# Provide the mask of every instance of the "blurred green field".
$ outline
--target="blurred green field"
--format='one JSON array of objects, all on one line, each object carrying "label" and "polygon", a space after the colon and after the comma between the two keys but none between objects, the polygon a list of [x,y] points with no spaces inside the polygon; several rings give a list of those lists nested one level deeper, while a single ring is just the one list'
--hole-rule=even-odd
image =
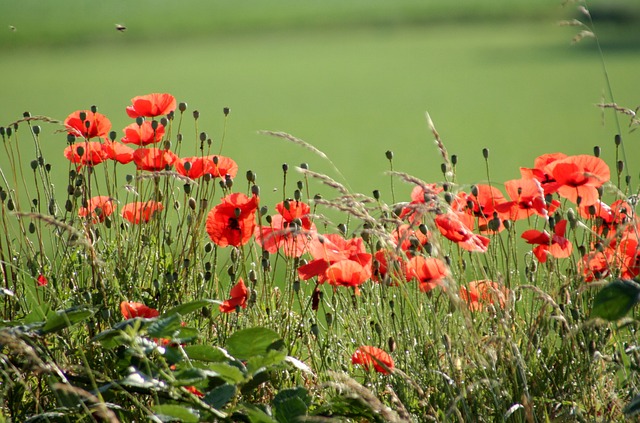
[{"label": "blurred green field", "polygon": [[[242,3],[195,1],[184,7],[162,1],[89,3],[72,0],[50,3],[25,0],[1,5],[3,24],[17,29],[2,32],[0,125],[19,119],[25,110],[61,119],[74,110],[95,105],[113,121],[115,131],[131,123],[124,111],[131,97],[152,92],[170,92],[202,113],[197,130],[188,118],[183,154],[195,151],[197,131],[204,131],[218,141],[223,131],[222,107],[231,107],[224,152],[237,160],[242,173],[254,169],[265,194],[281,186],[281,164],[309,162],[312,168],[340,178],[328,164],[302,148],[257,134],[260,129],[285,131],[302,138],[327,153],[353,189],[367,193],[376,188],[389,198],[384,151],[395,151],[395,168],[431,181],[441,180],[440,159],[423,115],[429,111],[450,153],[459,155],[458,181],[472,183],[487,179],[480,149],[489,147],[491,179],[499,182],[519,176],[518,167],[531,165],[537,155],[550,152],[591,153],[593,145],[602,145],[604,159],[613,159],[613,116],[595,107],[606,92],[600,60],[592,39],[575,46],[569,44],[577,29],[556,26],[554,21],[571,14],[555,1],[507,1],[478,2],[464,0],[451,10],[447,1],[401,1],[394,7],[383,1],[328,2],[324,7],[312,2],[281,2],[275,8],[257,0]],[[639,103],[637,78],[640,62],[633,33],[623,36],[603,25],[601,34],[606,62],[617,103],[633,108]],[[66,136],[54,133],[56,128],[45,125],[43,137],[45,159],[67,170],[62,154]],[[628,157],[639,157],[638,134],[627,135],[627,121],[622,122]],[[115,31],[114,23],[126,24],[126,32]],[[636,186],[639,169],[630,169]]]}]

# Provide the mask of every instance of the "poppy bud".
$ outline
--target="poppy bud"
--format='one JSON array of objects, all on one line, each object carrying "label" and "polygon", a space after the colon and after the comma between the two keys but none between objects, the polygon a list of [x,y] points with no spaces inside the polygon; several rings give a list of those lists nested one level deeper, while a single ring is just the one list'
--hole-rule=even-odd
[{"label": "poppy bud", "polygon": [[71,212],[73,209],[73,204],[70,199],[67,199],[65,203],[65,209],[67,212]]},{"label": "poppy bud", "polygon": [[621,143],[621,136],[620,134],[616,134],[614,138],[614,142],[616,146],[619,146]]},{"label": "poppy bud", "polygon": [[447,167],[446,163],[441,163],[441,173],[445,174],[447,171]]},{"label": "poppy bud", "polygon": [[248,170],[246,173],[246,178],[248,182],[255,182],[255,175],[252,170]]},{"label": "poppy bud", "polygon": [[272,222],[272,217],[269,215],[268,215],[265,217],[266,223],[270,225]]},{"label": "poppy bud", "polygon": [[294,199],[297,201],[301,201],[301,191],[299,189],[294,191]]},{"label": "poppy bud", "polygon": [[33,171],[35,171],[37,169],[38,165],[38,161],[36,160],[32,160],[30,163],[30,165]]},{"label": "poppy bud", "polygon": [[624,162],[621,160],[617,162],[617,170],[618,174],[621,174],[623,172],[624,166]]},{"label": "poppy bud", "polygon": [[179,210],[180,208],[180,203],[177,201],[175,201],[174,204],[174,208],[175,210]]},{"label": "poppy bud", "polygon": [[270,269],[270,261],[269,259],[265,259],[263,258],[261,262],[262,267],[264,271],[269,271]]},{"label": "poppy bud", "polygon": [[29,233],[33,234],[34,233],[35,233],[36,228],[34,223],[30,221],[28,229]]},{"label": "poppy bud", "polygon": [[338,231],[344,236],[346,235],[347,231],[347,226],[343,223],[341,223],[337,225],[337,227]]},{"label": "poppy bud", "polygon": [[159,123],[158,121],[154,120],[152,120],[151,125],[152,129],[155,131],[157,130]]},{"label": "poppy bud", "polygon": [[391,150],[387,150],[385,153],[386,158],[390,161],[393,159],[393,152]]},{"label": "poppy bud", "polygon": [[96,112],[97,114],[97,106],[93,105],[90,108],[91,112],[95,114]]},{"label": "poppy bud", "polygon": [[596,157],[600,157],[601,151],[600,147],[598,146],[594,146],[593,152],[594,150],[594,156]]},{"label": "poppy bud", "polygon": [[631,180],[631,176],[629,175],[628,174],[625,178],[625,181],[626,185],[630,185]]},{"label": "poppy bud", "polygon": [[447,204],[451,205],[453,201],[453,197],[452,193],[448,192],[445,192],[444,197],[444,198],[447,203]]},{"label": "poppy bud", "polygon": [[13,211],[14,209],[14,203],[12,199],[10,198],[7,203],[7,207],[9,211]]},{"label": "poppy bud", "polygon": [[196,121],[199,118],[200,114],[198,110],[194,110],[193,113],[193,117]]},{"label": "poppy bud", "polygon": [[224,107],[223,109],[223,113],[225,117],[229,115],[230,111],[230,108],[228,107]]},{"label": "poppy bud", "polygon": [[195,210],[196,208],[196,200],[192,197],[191,196],[188,200],[188,205],[191,210]]},{"label": "poppy bud", "polygon": [[233,186],[233,180],[231,176],[232,175],[227,174],[226,176],[225,174],[225,186],[228,190],[229,189]]},{"label": "poppy bud", "polygon": [[[171,141],[167,140],[165,140],[163,144],[164,149],[166,150],[170,150],[171,148]],[[169,166],[168,164],[167,167]]]},{"label": "poppy bud", "polygon": [[41,131],[41,127],[37,125],[36,125],[32,127],[32,131],[36,136],[40,134]]},{"label": "poppy bud", "polygon": [[180,133],[178,133],[176,137],[177,142],[180,143],[181,143],[183,139],[183,135]]},{"label": "poppy bud", "polygon": [[314,200],[320,200],[322,199],[322,195],[320,194],[315,194],[314,196]]},{"label": "poppy bud", "polygon": [[165,128],[168,124],[168,122],[167,118],[164,117],[160,119],[160,124],[162,124]]},{"label": "poppy bud", "polygon": [[456,156],[455,154],[451,156],[450,159],[452,166],[456,166],[457,164],[458,159],[457,154]]},{"label": "poppy bud", "polygon": [[379,189],[378,191],[377,189],[373,191],[373,196],[375,200],[379,200],[380,198],[380,194]]},{"label": "poppy bud", "polygon": [[257,281],[257,275],[254,269],[251,269],[248,274],[248,277],[251,282],[255,284]]},{"label": "poppy bud", "polygon": [[199,138],[201,142],[205,142],[206,141],[208,137],[207,138],[207,134],[206,132],[202,132],[199,134]]},{"label": "poppy bud", "polygon": [[489,150],[487,148],[483,148],[482,150],[482,154],[485,159],[488,159],[489,155]]},{"label": "poppy bud", "polygon": [[187,109],[188,106],[186,102],[181,102],[178,104],[178,108],[181,113],[184,113]]},{"label": "poppy bud", "polygon": [[509,220],[504,220],[502,223],[506,230],[510,230],[512,226],[512,222]]},{"label": "poppy bud", "polygon": [[79,113],[79,117],[81,121],[82,122],[84,122],[85,121],[87,117],[86,112],[82,111]]},{"label": "poppy bud", "polygon": [[0,136],[4,137],[5,133],[5,129],[4,127],[0,127]]},{"label": "poppy bud", "polygon": [[253,196],[259,197],[260,193],[260,187],[257,185],[253,185],[251,188],[251,192]]},{"label": "poppy bud", "polygon": [[284,163],[283,165],[282,163],[282,169],[284,173],[287,173],[288,169],[288,164]]},{"label": "poppy bud", "polygon": [[[471,188],[471,193],[472,195],[477,197],[479,192],[478,187],[475,185],[474,184]],[[472,206],[468,206],[471,208],[472,208]]]},{"label": "poppy bud", "polygon": [[206,253],[210,253],[212,251],[213,247],[212,243],[211,242],[207,242],[205,245],[204,249]]}]

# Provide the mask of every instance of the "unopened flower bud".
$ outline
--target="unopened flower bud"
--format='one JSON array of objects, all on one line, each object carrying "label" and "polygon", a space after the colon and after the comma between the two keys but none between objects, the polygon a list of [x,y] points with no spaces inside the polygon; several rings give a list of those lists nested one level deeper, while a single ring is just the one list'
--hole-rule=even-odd
[{"label": "unopened flower bud", "polygon": [[485,148],[482,149],[482,154],[485,159],[488,159],[489,155],[489,149]]},{"label": "unopened flower bud", "polygon": [[223,113],[225,117],[229,115],[230,111],[230,108],[228,107],[224,107],[223,109]]},{"label": "unopened flower bud", "polygon": [[259,197],[260,193],[260,187],[257,185],[252,185],[251,188],[251,192],[253,196],[255,196]]},{"label": "unopened flower bud", "polygon": [[200,116],[200,112],[198,110],[194,110],[193,113],[193,118],[197,120]]},{"label": "unopened flower bud", "polygon": [[178,104],[178,108],[181,113],[184,113],[187,109],[188,106],[186,102],[181,102]]},{"label": "unopened flower bud", "polygon": [[391,150],[387,150],[385,153],[386,158],[391,161],[393,158],[393,152]]}]

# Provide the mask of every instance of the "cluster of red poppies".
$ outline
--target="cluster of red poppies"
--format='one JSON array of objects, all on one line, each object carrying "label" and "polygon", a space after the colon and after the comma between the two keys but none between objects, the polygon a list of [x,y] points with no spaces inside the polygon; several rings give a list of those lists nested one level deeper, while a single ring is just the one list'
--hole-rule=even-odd
[{"label": "cluster of red poppies", "polygon": [[[356,288],[370,280],[396,285],[402,282],[416,280],[421,290],[426,292],[443,285],[449,273],[448,265],[438,258],[415,252],[430,245],[434,238],[423,222],[432,222],[442,236],[469,252],[484,253],[489,249],[490,236],[501,232],[518,220],[538,217],[547,230],[530,229],[523,232],[522,238],[534,246],[533,253],[539,262],[570,257],[574,246],[567,236],[567,228],[575,228],[579,218],[591,222],[595,242],[579,262],[586,281],[602,278],[615,272],[626,279],[640,275],[640,261],[637,222],[632,205],[623,199],[608,205],[602,201],[602,186],[610,180],[610,169],[600,157],[586,155],[567,156],[561,153],[538,156],[532,168],[521,168],[521,178],[504,183],[507,198],[496,187],[486,184],[474,185],[469,192],[452,192],[449,185],[421,184],[413,189],[410,202],[406,203],[398,215],[405,223],[398,225],[389,233],[392,245],[372,253],[368,252],[364,239],[356,236],[346,239],[338,234],[319,234],[310,217],[310,206],[299,200],[286,200],[276,205],[277,215],[259,216],[259,199],[256,194],[230,193],[209,211],[206,221],[206,230],[212,242],[220,247],[245,245],[253,239],[266,252],[297,258],[307,254],[311,259],[302,263],[296,271],[301,280],[316,279],[318,283]],[[234,179],[239,168],[232,159],[218,155],[197,156],[181,158],[169,149],[170,144],[165,142],[161,147],[149,147],[170,138],[170,122],[176,107],[175,98],[168,94],[151,94],[134,98],[126,113],[137,121],[124,128],[124,137],[117,143],[109,120],[98,112],[86,110],[74,112],[65,120],[70,142],[63,154],[77,166],[95,166],[109,159],[124,164],[133,162],[139,171],[162,171],[171,169],[188,178],[197,179],[207,175],[214,178]],[[504,308],[508,290],[494,281],[483,280],[470,282],[460,289],[460,296],[472,310],[481,310],[491,303]],[[111,197],[98,196],[89,199],[78,212],[79,216],[98,224],[115,211],[116,206]],[[148,222],[156,212],[163,210],[162,202],[151,200],[123,205],[121,216],[133,224]],[[231,298],[219,306],[222,312],[231,312],[247,305],[248,290],[241,278],[231,290]],[[354,355],[354,363],[377,367],[381,361],[389,370],[393,365],[367,349]],[[566,213],[566,219],[556,218],[561,199],[574,203],[579,213]],[[139,146],[134,149],[127,144]]]}]

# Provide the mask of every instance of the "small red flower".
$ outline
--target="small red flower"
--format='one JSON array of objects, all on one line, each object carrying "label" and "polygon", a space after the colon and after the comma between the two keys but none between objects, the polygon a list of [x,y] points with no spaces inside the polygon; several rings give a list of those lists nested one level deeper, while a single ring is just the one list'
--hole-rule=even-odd
[{"label": "small red flower", "polygon": [[545,195],[554,193],[557,191],[558,185],[554,177],[547,168],[552,163],[558,160],[562,160],[568,156],[563,153],[552,153],[542,155],[535,159],[534,164],[534,168],[520,168],[522,178],[529,179],[533,178],[539,181],[543,190]]},{"label": "small red flower", "polygon": [[229,245],[238,247],[245,244],[250,240],[254,232],[255,224],[255,214],[258,204],[258,198],[254,196],[250,198],[242,193],[234,193],[223,198],[221,203],[213,208],[209,213],[206,220],[206,229],[212,241],[221,247],[225,247]]},{"label": "small red flower", "polygon": [[[88,110],[79,110],[72,113],[65,119],[64,123],[68,133],[80,138],[90,139],[96,137],[107,137],[111,128],[111,122],[107,117],[99,113],[94,113]],[[83,113],[84,120],[80,118]]]},{"label": "small red flower", "polygon": [[121,214],[123,218],[134,224],[138,224],[144,222],[149,222],[156,212],[161,212],[164,208],[162,202],[149,201],[145,202],[136,202],[127,204],[121,209]]},{"label": "small red flower", "polygon": [[181,158],[175,162],[176,172],[192,179],[196,179],[208,174],[215,178],[218,177],[224,178],[227,174],[232,178],[236,177],[238,170],[238,166],[235,161],[230,158],[222,156],[210,155],[208,156],[200,156]]},{"label": "small red flower", "polygon": [[512,180],[505,182],[505,189],[511,200],[512,201],[506,201],[496,206],[496,210],[509,219],[515,221],[528,218],[535,213],[544,217],[548,216],[548,212],[541,183],[536,179],[532,179],[521,178],[523,179]]},{"label": "small red flower", "polygon": [[468,226],[464,224],[459,213],[450,212],[436,216],[435,221],[437,227],[441,234],[448,239],[457,243],[462,248],[471,252],[487,252],[490,239],[481,235],[475,234]]},{"label": "small red flower", "polygon": [[133,156],[133,160],[139,170],[154,171],[162,171],[172,167],[179,158],[174,153],[169,150],[154,148],[141,148],[134,151]]},{"label": "small red flower", "polygon": [[523,233],[521,237],[526,240],[529,244],[537,245],[533,250],[534,254],[542,264],[546,262],[548,253],[556,258],[565,258],[570,256],[572,252],[572,243],[565,238],[567,220],[561,220],[555,224],[553,236],[546,231],[528,230]]},{"label": "small red flower", "polygon": [[108,196],[95,196],[88,200],[88,203],[86,207],[81,207],[78,211],[78,217],[85,217],[90,216],[93,223],[104,222],[105,218],[109,216],[113,213],[114,209],[113,203],[114,199]]},{"label": "small red flower", "polygon": [[205,394],[200,391],[194,386],[187,386],[186,385],[185,390],[201,398],[205,396]]},{"label": "small red flower", "polygon": [[48,280],[44,275],[40,274],[37,278],[36,281],[38,286],[47,286],[48,284]]},{"label": "small red flower", "polygon": [[262,248],[271,253],[275,253],[281,248],[286,257],[299,257],[305,252],[310,241],[315,235],[316,229],[309,218],[310,208],[307,204],[300,201],[287,200],[279,203],[275,207],[279,214],[272,216],[269,226],[256,227],[255,232],[256,241]]},{"label": "small red flower", "polygon": [[104,153],[108,159],[116,161],[122,164],[126,164],[133,161],[133,157],[134,149],[123,144],[118,142],[114,142],[108,141],[102,145]]},{"label": "small red flower", "polygon": [[495,282],[488,280],[480,280],[469,282],[468,286],[461,287],[459,293],[461,298],[468,306],[471,311],[480,311],[488,305],[497,303],[500,308],[504,308],[509,292],[507,288]]},{"label": "small red flower", "polygon": [[428,231],[424,235],[420,230],[416,231],[410,224],[403,224],[396,227],[391,234],[397,246],[399,244],[401,249],[406,252],[409,251],[413,243],[416,247],[425,245],[429,240],[430,235]]},{"label": "small red flower", "polygon": [[230,292],[230,299],[224,301],[219,307],[220,311],[226,313],[235,311],[238,307],[245,308],[247,307],[248,293],[249,292],[241,277],[238,282],[233,286]]},{"label": "small red flower", "polygon": [[122,314],[125,319],[130,319],[138,317],[147,318],[153,318],[159,316],[158,310],[148,307],[141,303],[135,302],[131,302],[123,301],[120,305],[120,309]]},{"label": "small red flower", "polygon": [[576,156],[570,156],[560,160],[557,160],[548,165],[546,169],[556,181],[558,188],[557,192],[560,196],[578,204],[578,198],[580,206],[586,206],[594,204],[599,200],[598,188],[610,179],[610,171],[606,163],[601,159],[593,156],[585,155],[578,155]]},{"label": "small red flower", "polygon": [[127,107],[126,111],[129,117],[133,118],[142,117],[150,117],[163,116],[168,114],[176,108],[176,101],[174,96],[164,93],[155,93],[146,95],[134,97],[131,101],[132,105]]},{"label": "small red flower", "polygon": [[163,125],[159,123],[155,130],[154,130],[150,121],[143,121],[141,126],[136,123],[133,123],[124,128],[125,136],[120,140],[126,144],[134,144],[140,146],[156,143],[161,141],[165,133],[165,129]]},{"label": "small red flower", "polygon": [[448,274],[447,266],[440,259],[434,258],[426,258],[422,256],[416,256],[411,258],[407,264],[407,272],[406,279],[408,280],[417,279],[420,285],[420,290],[424,292],[430,291],[436,287],[444,285],[444,279]]},{"label": "small red flower", "polygon": [[372,365],[376,372],[383,374],[390,374],[394,368],[394,362],[390,355],[382,349],[372,346],[361,346],[356,349],[351,358],[352,364],[362,366],[368,371]]},{"label": "small red flower", "polygon": [[70,161],[77,164],[82,165],[94,166],[108,159],[107,155],[104,150],[102,143],[93,141],[80,141],[66,147],[63,152],[65,157]]}]

